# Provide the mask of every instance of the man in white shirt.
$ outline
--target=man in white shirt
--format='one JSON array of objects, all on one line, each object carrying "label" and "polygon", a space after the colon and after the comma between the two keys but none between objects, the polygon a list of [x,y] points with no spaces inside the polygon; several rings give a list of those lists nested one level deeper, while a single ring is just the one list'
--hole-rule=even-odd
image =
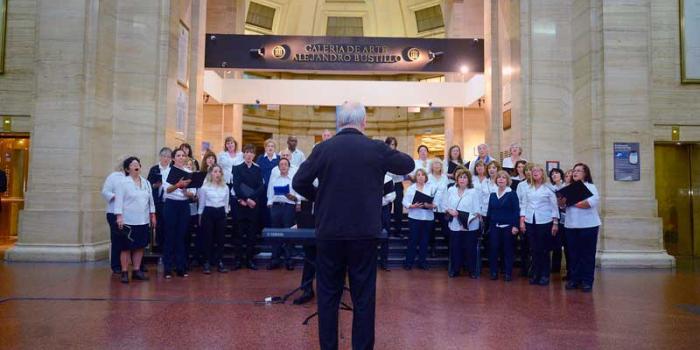
[{"label": "man in white shirt", "polygon": [[469,163],[469,169],[472,174],[474,174],[474,170],[475,165],[478,160],[482,160],[486,166],[487,164],[493,160],[494,160],[490,155],[490,150],[488,145],[486,144],[481,144],[477,146],[477,148],[478,156],[473,160]]},{"label": "man in white shirt", "polygon": [[306,158],[304,154],[301,150],[297,149],[298,140],[296,136],[290,135],[287,140],[288,149],[291,155],[291,163],[292,167],[298,167]]}]

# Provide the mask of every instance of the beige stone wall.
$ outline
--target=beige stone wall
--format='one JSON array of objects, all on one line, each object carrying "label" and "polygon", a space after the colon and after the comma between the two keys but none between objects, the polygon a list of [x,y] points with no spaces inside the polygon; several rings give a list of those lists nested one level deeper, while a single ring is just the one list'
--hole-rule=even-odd
[{"label": "beige stone wall", "polygon": [[0,74],[0,116],[10,116],[12,120],[12,131],[19,132],[31,132],[32,122],[31,117],[34,113],[35,71],[34,67],[35,51],[35,28],[37,5],[37,0],[13,0],[8,3],[7,28],[6,37],[4,74]]},{"label": "beige stone wall", "polygon": [[[700,124],[700,84],[688,85],[680,85],[680,44],[679,1],[653,0],[649,2],[651,7],[651,28],[650,37],[652,49],[651,54],[651,86],[650,97],[651,112],[654,124],[662,130],[666,125],[680,125],[681,131],[681,137],[688,141],[700,141],[696,131]],[[663,140],[670,140],[670,132],[661,134]]]}]

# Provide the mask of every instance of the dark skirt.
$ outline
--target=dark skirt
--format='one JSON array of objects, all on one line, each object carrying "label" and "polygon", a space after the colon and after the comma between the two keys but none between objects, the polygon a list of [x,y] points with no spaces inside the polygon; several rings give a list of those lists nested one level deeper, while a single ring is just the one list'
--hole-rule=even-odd
[{"label": "dark skirt", "polygon": [[[144,225],[125,225],[131,228],[130,232],[127,230],[123,230],[119,232],[116,236],[118,246],[123,250],[132,250],[145,248],[148,243],[148,238],[150,225],[146,224]],[[128,235],[123,233],[129,232]]]}]

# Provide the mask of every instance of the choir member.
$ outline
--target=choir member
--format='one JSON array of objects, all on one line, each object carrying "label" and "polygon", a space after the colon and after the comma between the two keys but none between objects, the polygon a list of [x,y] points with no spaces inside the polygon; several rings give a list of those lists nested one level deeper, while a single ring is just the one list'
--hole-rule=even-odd
[{"label": "choir member", "polygon": [[141,165],[139,159],[135,157],[129,157],[123,163],[126,177],[117,185],[114,207],[117,226],[122,233],[118,235],[119,239],[121,270],[121,283],[129,283],[128,268],[130,261],[133,265],[132,279],[144,281],[149,278],[140,270],[145,247],[148,243],[149,229],[156,226],[155,206],[152,194],[152,189],[149,182],[141,176]]},{"label": "choir member", "polygon": [[389,271],[388,262],[388,247],[389,237],[388,237],[391,227],[390,223],[391,211],[391,205],[395,199],[396,196],[394,188],[394,183],[392,177],[387,174],[384,178],[384,194],[382,198],[382,229],[386,231],[387,235],[386,239],[382,239],[380,243],[380,260],[379,267],[386,271]]},{"label": "choir member", "polygon": [[[270,227],[275,228],[289,228],[294,226],[295,213],[301,210],[301,200],[291,186],[292,180],[292,176],[289,171],[291,165],[289,159],[280,159],[278,166],[280,171],[280,175],[271,180],[267,187],[267,206],[270,210]],[[291,259],[291,251],[292,247],[279,243],[273,243],[271,261],[267,268],[269,270],[277,269],[280,265],[280,258],[283,254],[284,263],[288,271],[294,269]]]},{"label": "choir member", "polygon": [[464,163],[462,158],[461,149],[458,145],[454,145],[449,148],[447,160],[445,161],[444,170],[448,178],[450,184],[454,184],[456,180],[454,175],[456,170],[460,167],[464,167]]},{"label": "choir member", "polygon": [[503,254],[502,258],[505,271],[504,281],[512,281],[512,274],[514,250],[514,237],[518,232],[518,228],[520,213],[519,201],[516,193],[510,189],[510,177],[507,172],[501,170],[495,175],[495,179],[497,187],[496,192],[490,193],[487,215],[490,221],[489,236],[489,260],[491,279],[494,280],[498,279],[498,261],[501,250]]},{"label": "choir member", "polygon": [[163,174],[168,172],[172,159],[173,150],[167,147],[162,147],[159,152],[159,163],[151,167],[147,178],[149,181],[153,190],[152,193],[154,199],[156,210],[156,220],[162,224],[157,225],[155,232],[155,248],[161,252],[164,245],[165,229],[163,214],[164,216],[164,197],[163,199],[164,190],[162,186],[164,181]]},{"label": "choir member", "polygon": [[[276,152],[276,142],[272,139],[267,139],[264,143],[264,148],[265,152],[257,158],[256,163],[260,168],[263,176],[263,180],[266,185],[270,183],[270,179],[272,171],[278,164],[280,159]],[[266,206],[260,210],[263,227],[270,227],[270,209]],[[267,191],[263,191],[263,195],[260,199],[261,203],[268,203]]]},{"label": "choir member", "polygon": [[202,159],[202,165],[200,171],[204,173],[208,173],[210,168],[214,165],[218,164],[217,163],[217,158],[216,154],[209,150],[207,150],[204,155]]},{"label": "choir member", "polygon": [[179,149],[181,149],[186,152],[187,157],[193,160],[193,167],[192,171],[198,171],[200,170],[200,166],[198,162],[193,155],[193,151],[191,146],[187,143],[182,143],[179,147]]},{"label": "choir member", "polygon": [[423,169],[426,174],[430,171],[430,166],[428,158],[429,154],[429,150],[427,146],[423,145],[419,145],[417,149],[418,154],[418,158],[413,160],[415,164],[413,172],[410,175],[413,182],[415,182],[415,174],[418,169]]},{"label": "choir member", "polygon": [[448,268],[448,277],[454,277],[458,276],[466,258],[470,278],[477,278],[477,249],[480,211],[481,211],[481,193],[473,187],[471,173],[465,168],[458,168],[455,173],[456,185],[449,188],[444,199],[444,206],[449,217],[450,243],[450,256]]},{"label": "choir member", "polygon": [[468,163],[467,166],[471,173],[474,173],[474,169],[476,162],[480,160],[484,162],[484,164],[488,164],[495,159],[490,156],[490,147],[486,144],[481,144],[477,146],[477,152],[478,154],[476,158]]},{"label": "choir member", "polygon": [[404,267],[407,271],[412,269],[415,261],[416,247],[420,245],[418,264],[420,268],[426,270],[430,268],[427,262],[427,251],[429,238],[434,222],[434,210],[436,205],[434,200],[430,203],[424,202],[420,202],[412,203],[418,191],[434,199],[436,195],[437,191],[437,187],[427,181],[428,177],[427,173],[424,169],[420,168],[414,172],[416,182],[410,186],[407,190],[402,203],[404,207],[408,209],[408,215],[410,232]]},{"label": "choir member", "polygon": [[[248,144],[243,149],[243,156],[244,162],[239,165],[234,166],[232,174],[233,182],[233,190],[236,194],[238,207],[239,243],[237,246],[236,262],[233,268],[238,268],[243,265],[252,270],[257,270],[257,266],[253,259],[254,257],[256,238],[258,231],[260,205],[258,203],[263,191],[265,190],[261,171],[259,166],[252,161],[255,155],[255,146]],[[242,246],[245,245],[245,253]]]},{"label": "choir member", "polygon": [[[566,262],[567,273],[567,277],[570,271],[570,264],[569,253],[565,246],[566,246],[566,231],[564,227],[565,223],[565,218],[566,216],[564,211],[560,209],[559,213],[560,217],[559,222],[559,231],[553,240],[551,270],[552,273],[560,273],[561,269],[562,251]],[[558,168],[554,168],[550,170],[549,175],[550,182],[549,187],[554,193],[568,184],[564,180],[564,172]],[[563,279],[567,279],[565,275]]]},{"label": "choir member", "polygon": [[106,179],[102,188],[101,193],[106,203],[106,219],[110,229],[110,239],[111,243],[110,252],[110,263],[113,274],[119,274],[121,271],[121,263],[120,259],[121,249],[119,245],[120,240],[118,236],[118,230],[116,222],[116,216],[114,213],[114,209],[117,187],[125,178],[125,174],[122,162],[124,161],[120,159],[116,168]]},{"label": "choir member", "polygon": [[203,270],[204,274],[211,274],[211,266],[217,266],[218,273],[226,273],[229,271],[225,266],[223,262],[224,238],[226,226],[226,217],[229,210],[230,210],[229,201],[230,192],[223,179],[223,170],[220,165],[216,164],[208,167],[208,173],[205,181],[203,185],[198,191],[198,208],[200,231],[202,238],[203,253],[204,257]]},{"label": "choir member", "polygon": [[[402,203],[404,190],[403,182],[405,178],[404,176],[390,173],[386,173],[392,178],[394,185],[395,198],[392,207],[393,229],[393,234],[398,237],[404,237],[401,233],[402,229],[403,209]],[[392,149],[397,150],[398,142],[396,138],[390,136],[385,139],[385,143]]]},{"label": "choir member", "polygon": [[298,144],[298,140],[296,136],[290,135],[287,140],[287,145],[291,155],[290,161],[292,166],[297,168],[303,163],[306,158],[303,152],[297,148]]},{"label": "choir member", "polygon": [[582,181],[586,188],[591,192],[592,196],[570,206],[566,206],[566,198],[562,197],[559,201],[560,208],[566,208],[566,220],[565,225],[567,232],[567,246],[572,265],[571,273],[566,284],[566,289],[580,289],[585,292],[591,292],[594,280],[595,258],[599,228],[601,223],[598,211],[600,198],[596,187],[593,183],[589,167],[585,164],[579,163],[573,167],[572,176],[572,181]]},{"label": "choir member", "polygon": [[449,181],[447,176],[443,171],[443,163],[440,159],[436,158],[430,161],[429,166],[428,182],[432,183],[436,188],[437,190],[434,203],[436,204],[435,211],[436,222],[431,233],[429,244],[430,246],[431,257],[435,257],[437,254],[435,240],[436,242],[437,230],[435,230],[439,227],[447,245],[449,245],[448,223],[445,216],[445,210],[442,204],[442,200],[443,196],[447,190]]},{"label": "choir member", "polygon": [[521,160],[527,162],[522,156],[522,148],[519,144],[515,143],[510,145],[510,156],[503,160],[503,168],[515,168],[515,163]]},{"label": "choir member", "polygon": [[550,281],[550,255],[553,239],[558,231],[559,212],[555,193],[546,185],[546,178],[543,167],[534,164],[531,170],[531,179],[527,181],[523,195],[520,201],[522,203],[520,217],[520,231],[528,235],[533,264],[533,276],[529,279],[530,284],[536,284],[544,286],[548,285]]},{"label": "choir member", "polygon": [[172,278],[172,272],[174,267],[178,277],[186,277],[188,274],[186,270],[186,263],[185,236],[188,232],[190,217],[190,208],[189,201],[196,195],[186,188],[192,180],[179,179],[176,183],[171,184],[167,182],[167,178],[173,167],[188,172],[185,168],[185,163],[187,156],[183,150],[179,149],[174,152],[173,165],[163,175],[163,185],[165,189],[164,197],[165,201],[164,208],[164,217],[166,228],[166,233],[163,258],[164,272],[164,277],[168,279]]}]

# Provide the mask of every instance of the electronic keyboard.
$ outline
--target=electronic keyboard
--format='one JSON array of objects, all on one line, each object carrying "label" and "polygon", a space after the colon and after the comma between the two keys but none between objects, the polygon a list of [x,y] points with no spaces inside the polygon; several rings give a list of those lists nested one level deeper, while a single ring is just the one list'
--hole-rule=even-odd
[{"label": "electronic keyboard", "polygon": [[[315,229],[302,229],[280,228],[263,228],[262,235],[263,239],[268,240],[277,240],[294,244],[314,244],[316,240]],[[387,232],[384,230],[378,235],[377,239],[387,239]]]}]

